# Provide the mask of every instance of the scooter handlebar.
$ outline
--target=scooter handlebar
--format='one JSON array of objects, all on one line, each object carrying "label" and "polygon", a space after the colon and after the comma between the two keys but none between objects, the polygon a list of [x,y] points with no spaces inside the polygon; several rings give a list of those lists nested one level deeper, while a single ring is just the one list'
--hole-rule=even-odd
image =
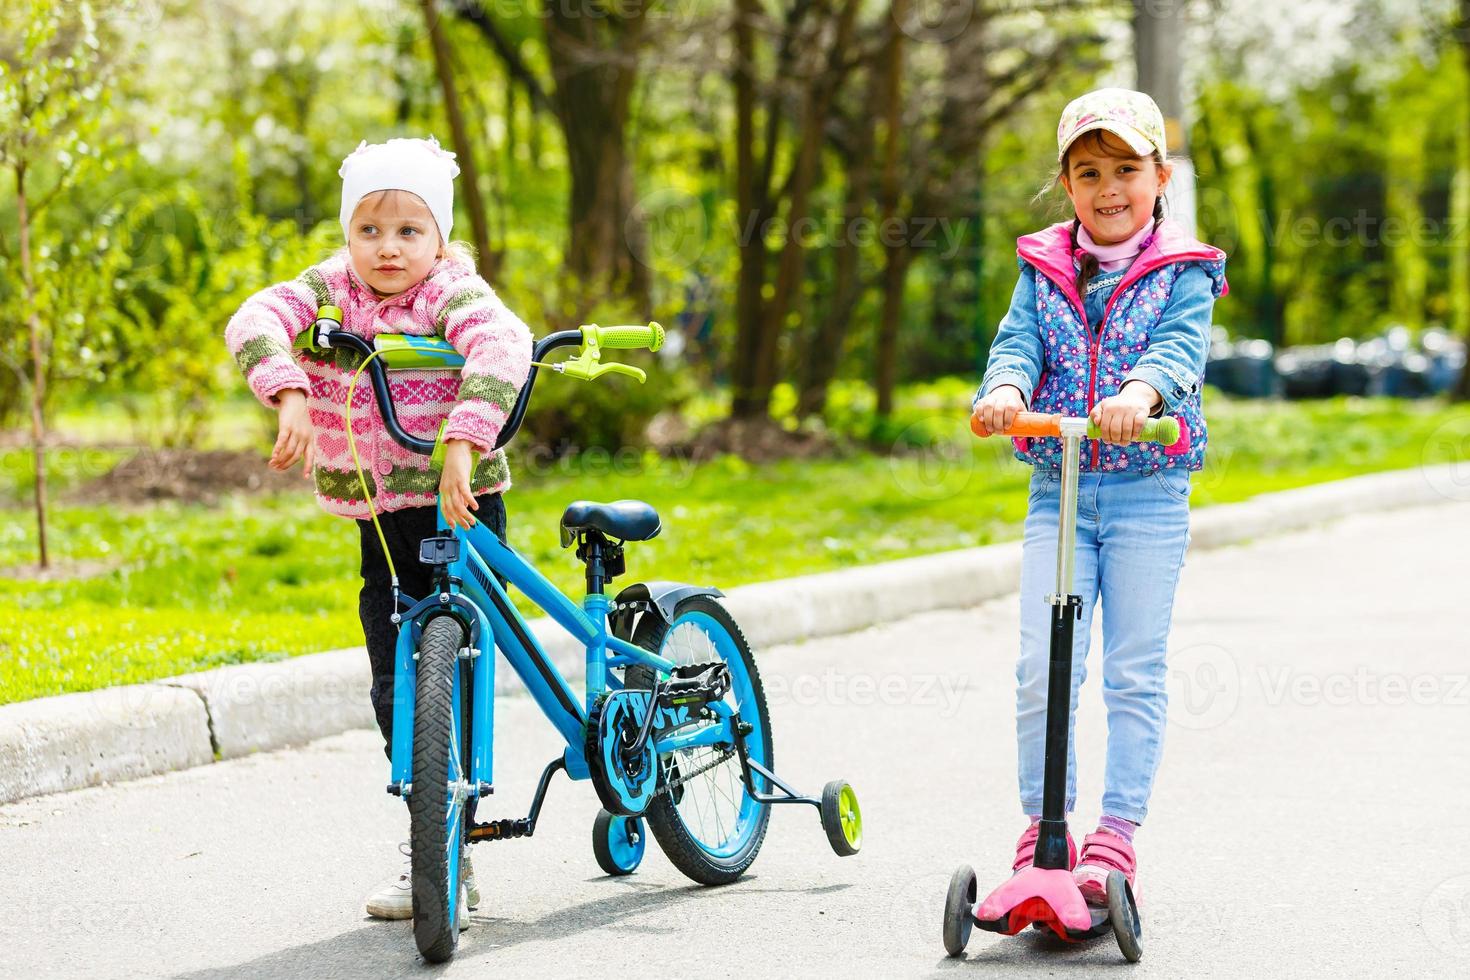
[{"label": "scooter handlebar", "polygon": [[[1018,412],[1012,426],[999,435],[1018,437],[1060,437],[1062,415],[1031,412]],[[1180,439],[1180,429],[1177,419],[1167,416],[1148,420],[1134,442],[1156,442],[1167,447],[1174,444]],[[983,424],[977,415],[971,414],[971,428],[975,434],[982,437],[986,435]],[[1087,437],[1095,439],[1102,437],[1095,423],[1088,422]]]}]

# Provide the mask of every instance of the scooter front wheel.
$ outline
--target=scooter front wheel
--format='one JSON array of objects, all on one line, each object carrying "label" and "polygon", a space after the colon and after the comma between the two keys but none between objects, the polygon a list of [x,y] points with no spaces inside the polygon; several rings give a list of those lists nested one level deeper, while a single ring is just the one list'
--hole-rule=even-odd
[{"label": "scooter front wheel", "polygon": [[957,957],[963,953],[968,943],[974,924],[973,910],[978,897],[976,872],[968,865],[963,865],[955,871],[950,880],[944,913],[943,940],[947,954],[951,957]]},{"label": "scooter front wheel", "polygon": [[1106,883],[1109,917],[1117,941],[1124,958],[1130,963],[1139,961],[1142,955],[1141,940],[1142,928],[1136,902],[1130,885],[1122,872],[1115,870],[1109,873]]}]

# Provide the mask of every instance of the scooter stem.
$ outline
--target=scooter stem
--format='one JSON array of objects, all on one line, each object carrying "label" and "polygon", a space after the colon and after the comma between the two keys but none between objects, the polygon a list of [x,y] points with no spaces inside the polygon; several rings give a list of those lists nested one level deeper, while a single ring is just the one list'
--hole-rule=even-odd
[{"label": "scooter stem", "polygon": [[1069,856],[1066,835],[1065,795],[1071,706],[1072,657],[1075,623],[1081,618],[1082,598],[1073,593],[1075,565],[1075,539],[1081,441],[1087,430],[1087,418],[1061,418],[1060,422],[1063,457],[1055,592],[1046,599],[1052,607],[1042,815],[1033,864],[1039,868],[1068,869]]}]

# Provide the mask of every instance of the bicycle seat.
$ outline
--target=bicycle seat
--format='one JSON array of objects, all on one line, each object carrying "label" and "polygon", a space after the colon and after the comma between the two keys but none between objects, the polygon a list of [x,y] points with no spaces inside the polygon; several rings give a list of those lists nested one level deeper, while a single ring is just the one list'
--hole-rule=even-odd
[{"label": "bicycle seat", "polygon": [[574,542],[581,531],[596,530],[623,541],[639,541],[654,538],[661,529],[660,519],[654,508],[645,502],[634,500],[621,500],[608,503],[577,501],[568,505],[561,519],[561,542],[563,547],[567,547]]}]

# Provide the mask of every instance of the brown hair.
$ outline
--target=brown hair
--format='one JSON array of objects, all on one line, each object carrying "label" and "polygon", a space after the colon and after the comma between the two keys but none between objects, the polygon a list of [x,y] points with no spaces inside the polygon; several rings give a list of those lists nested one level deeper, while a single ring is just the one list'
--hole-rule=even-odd
[{"label": "brown hair", "polygon": [[[1068,148],[1058,166],[1032,200],[1039,201],[1049,192],[1060,186],[1069,166],[1072,151],[1080,146],[1100,156],[1124,159],[1136,157],[1132,150],[1110,133],[1103,130],[1092,130],[1077,138]],[[1085,251],[1080,260],[1078,273],[1075,283],[1079,296],[1085,297],[1088,283],[1100,271],[1097,257]],[[1074,218],[1071,224],[1069,250],[1074,256],[1078,249],[1078,230],[1081,220]],[[1155,226],[1164,218],[1163,198],[1161,193],[1156,199],[1153,210]],[[1159,168],[1164,165],[1164,157],[1156,148],[1149,156]]]}]

